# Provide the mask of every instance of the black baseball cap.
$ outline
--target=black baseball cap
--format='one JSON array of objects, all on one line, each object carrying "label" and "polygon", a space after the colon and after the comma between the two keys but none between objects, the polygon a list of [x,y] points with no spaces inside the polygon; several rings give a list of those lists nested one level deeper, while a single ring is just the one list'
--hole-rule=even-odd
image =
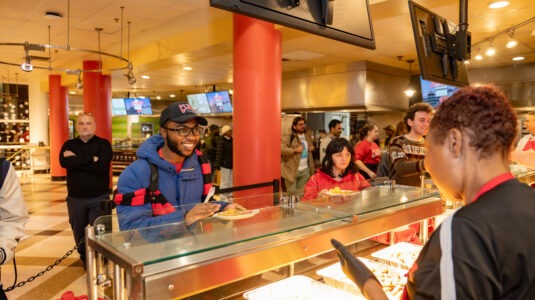
[{"label": "black baseball cap", "polygon": [[166,108],[162,112],[160,116],[159,125],[162,126],[168,121],[173,121],[179,123],[183,123],[193,118],[197,121],[197,123],[205,127],[208,123],[206,119],[196,114],[190,104],[186,102],[177,102],[171,104]]}]

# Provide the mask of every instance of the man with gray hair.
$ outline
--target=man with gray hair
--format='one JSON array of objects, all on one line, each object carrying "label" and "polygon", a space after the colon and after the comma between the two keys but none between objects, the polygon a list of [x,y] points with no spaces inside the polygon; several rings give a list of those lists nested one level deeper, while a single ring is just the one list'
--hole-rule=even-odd
[{"label": "man with gray hair", "polygon": [[95,135],[96,128],[95,119],[92,113],[85,112],[80,114],[76,122],[76,129],[78,133],[78,137],[65,142],[60,152],[60,163],[62,167],[67,169],[67,188],[68,192],[67,201],[68,215],[78,252],[85,269],[85,227],[89,224],[93,225],[95,219],[101,215],[100,208],[100,202],[109,201],[110,175],[110,166],[113,154],[110,142],[105,139]]}]

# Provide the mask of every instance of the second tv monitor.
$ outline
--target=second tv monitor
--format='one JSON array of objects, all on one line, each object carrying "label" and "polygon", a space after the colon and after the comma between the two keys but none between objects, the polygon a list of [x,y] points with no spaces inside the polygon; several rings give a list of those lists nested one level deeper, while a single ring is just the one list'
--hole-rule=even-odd
[{"label": "second tv monitor", "polygon": [[150,98],[125,98],[124,100],[126,111],[128,115],[152,115],[152,111],[151,107]]},{"label": "second tv monitor", "polygon": [[228,113],[232,112],[232,106],[228,92],[229,91],[221,91],[217,92],[207,93],[206,96],[207,97],[209,106],[212,113],[221,113],[223,112]]}]

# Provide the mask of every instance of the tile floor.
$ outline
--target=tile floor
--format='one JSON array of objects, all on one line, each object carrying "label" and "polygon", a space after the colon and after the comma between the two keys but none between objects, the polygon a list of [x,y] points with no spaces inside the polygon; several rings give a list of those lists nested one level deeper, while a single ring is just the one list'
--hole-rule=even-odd
[{"label": "tile floor", "polygon": [[[66,182],[52,182],[49,174],[36,174],[19,177],[25,200],[30,215],[30,219],[25,228],[25,235],[19,244],[16,250],[17,280],[21,282],[45,269],[68,251],[74,247],[74,241],[68,218],[67,208],[65,200],[67,193]],[[79,259],[78,253],[74,251],[73,253],[50,271],[30,282],[7,293],[8,299],[59,299],[65,291],[73,291],[76,296],[87,295],[85,272]],[[1,278],[4,289],[10,286],[14,283],[14,273],[13,262],[1,267]],[[117,178],[113,178],[115,183]]]}]

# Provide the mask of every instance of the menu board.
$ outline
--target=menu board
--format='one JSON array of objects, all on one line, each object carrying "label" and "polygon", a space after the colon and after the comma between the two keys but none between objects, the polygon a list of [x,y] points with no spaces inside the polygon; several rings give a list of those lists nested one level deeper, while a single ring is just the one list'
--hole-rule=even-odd
[{"label": "menu board", "polygon": [[196,113],[210,113],[211,111],[208,102],[206,94],[189,94],[191,95],[187,95],[187,98],[189,103],[192,107]]},{"label": "menu board", "polygon": [[113,116],[126,115],[125,103],[123,98],[112,98],[112,114]]},{"label": "menu board", "polygon": [[124,101],[125,106],[127,114],[130,115],[151,115],[152,113],[150,98],[125,98]]},{"label": "menu board", "polygon": [[206,96],[207,97],[209,106],[212,113],[221,113],[223,112],[228,113],[232,112],[232,106],[228,92],[229,91],[221,91],[217,92],[207,93]]}]

